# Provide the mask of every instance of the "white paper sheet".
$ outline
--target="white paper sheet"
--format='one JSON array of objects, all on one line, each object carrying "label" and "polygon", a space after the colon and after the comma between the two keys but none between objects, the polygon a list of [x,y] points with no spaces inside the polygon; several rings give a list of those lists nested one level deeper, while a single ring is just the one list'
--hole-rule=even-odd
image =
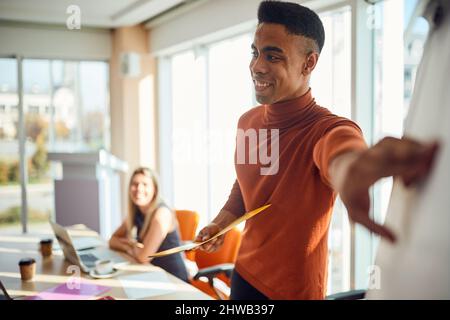
[{"label": "white paper sheet", "polygon": [[129,299],[140,299],[172,293],[176,291],[176,285],[172,282],[164,271],[160,270],[146,273],[141,273],[132,275],[124,276],[118,278],[126,294]]}]

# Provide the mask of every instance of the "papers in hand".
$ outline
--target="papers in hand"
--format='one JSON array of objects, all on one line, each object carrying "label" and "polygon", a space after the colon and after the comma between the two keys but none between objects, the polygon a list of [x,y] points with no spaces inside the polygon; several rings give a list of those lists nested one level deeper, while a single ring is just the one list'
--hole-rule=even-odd
[{"label": "papers in hand", "polygon": [[229,231],[242,222],[247,220],[269,207],[272,204],[268,204],[247,213],[240,217],[234,221],[229,225],[207,240],[200,242],[192,242],[176,247],[163,251],[154,254],[147,257],[150,258],[160,257],[188,250],[191,250],[204,244],[224,234]]}]

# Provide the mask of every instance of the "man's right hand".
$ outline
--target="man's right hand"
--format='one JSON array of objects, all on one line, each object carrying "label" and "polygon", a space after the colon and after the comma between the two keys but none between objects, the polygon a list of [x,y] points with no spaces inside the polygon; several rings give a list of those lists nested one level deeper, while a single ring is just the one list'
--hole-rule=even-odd
[{"label": "man's right hand", "polygon": [[[214,223],[210,223],[210,224],[203,228],[198,234],[194,241],[197,242],[201,242],[209,239],[223,229],[218,224]],[[218,250],[222,245],[224,241],[224,236],[226,235],[222,235],[200,246],[200,249],[209,253]]]}]

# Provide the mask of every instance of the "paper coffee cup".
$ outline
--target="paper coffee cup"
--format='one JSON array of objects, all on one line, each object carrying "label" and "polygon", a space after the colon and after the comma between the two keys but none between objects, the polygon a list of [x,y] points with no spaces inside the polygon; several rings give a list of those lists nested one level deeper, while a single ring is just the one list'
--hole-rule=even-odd
[{"label": "paper coffee cup", "polygon": [[24,258],[19,261],[20,272],[21,274],[21,279],[24,281],[28,281],[33,279],[35,274],[36,268],[36,263],[34,259],[32,258]]},{"label": "paper coffee cup", "polygon": [[44,239],[40,241],[40,250],[43,257],[47,257],[52,255],[52,248],[53,240],[51,239]]}]

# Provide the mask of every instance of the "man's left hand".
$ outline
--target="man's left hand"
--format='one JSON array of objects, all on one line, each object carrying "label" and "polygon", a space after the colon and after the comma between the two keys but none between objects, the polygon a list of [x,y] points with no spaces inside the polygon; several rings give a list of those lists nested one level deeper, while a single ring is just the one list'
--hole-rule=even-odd
[{"label": "man's left hand", "polygon": [[330,168],[330,175],[335,189],[339,194],[342,201],[346,207],[351,220],[363,225],[371,231],[394,242],[396,236],[388,228],[375,222],[369,216],[370,204],[369,187],[381,178],[391,176],[399,176],[407,187],[423,179],[430,171],[438,147],[438,143],[422,144],[407,138],[398,139],[388,136],[372,147],[362,152],[350,152],[340,155],[333,159]]}]

